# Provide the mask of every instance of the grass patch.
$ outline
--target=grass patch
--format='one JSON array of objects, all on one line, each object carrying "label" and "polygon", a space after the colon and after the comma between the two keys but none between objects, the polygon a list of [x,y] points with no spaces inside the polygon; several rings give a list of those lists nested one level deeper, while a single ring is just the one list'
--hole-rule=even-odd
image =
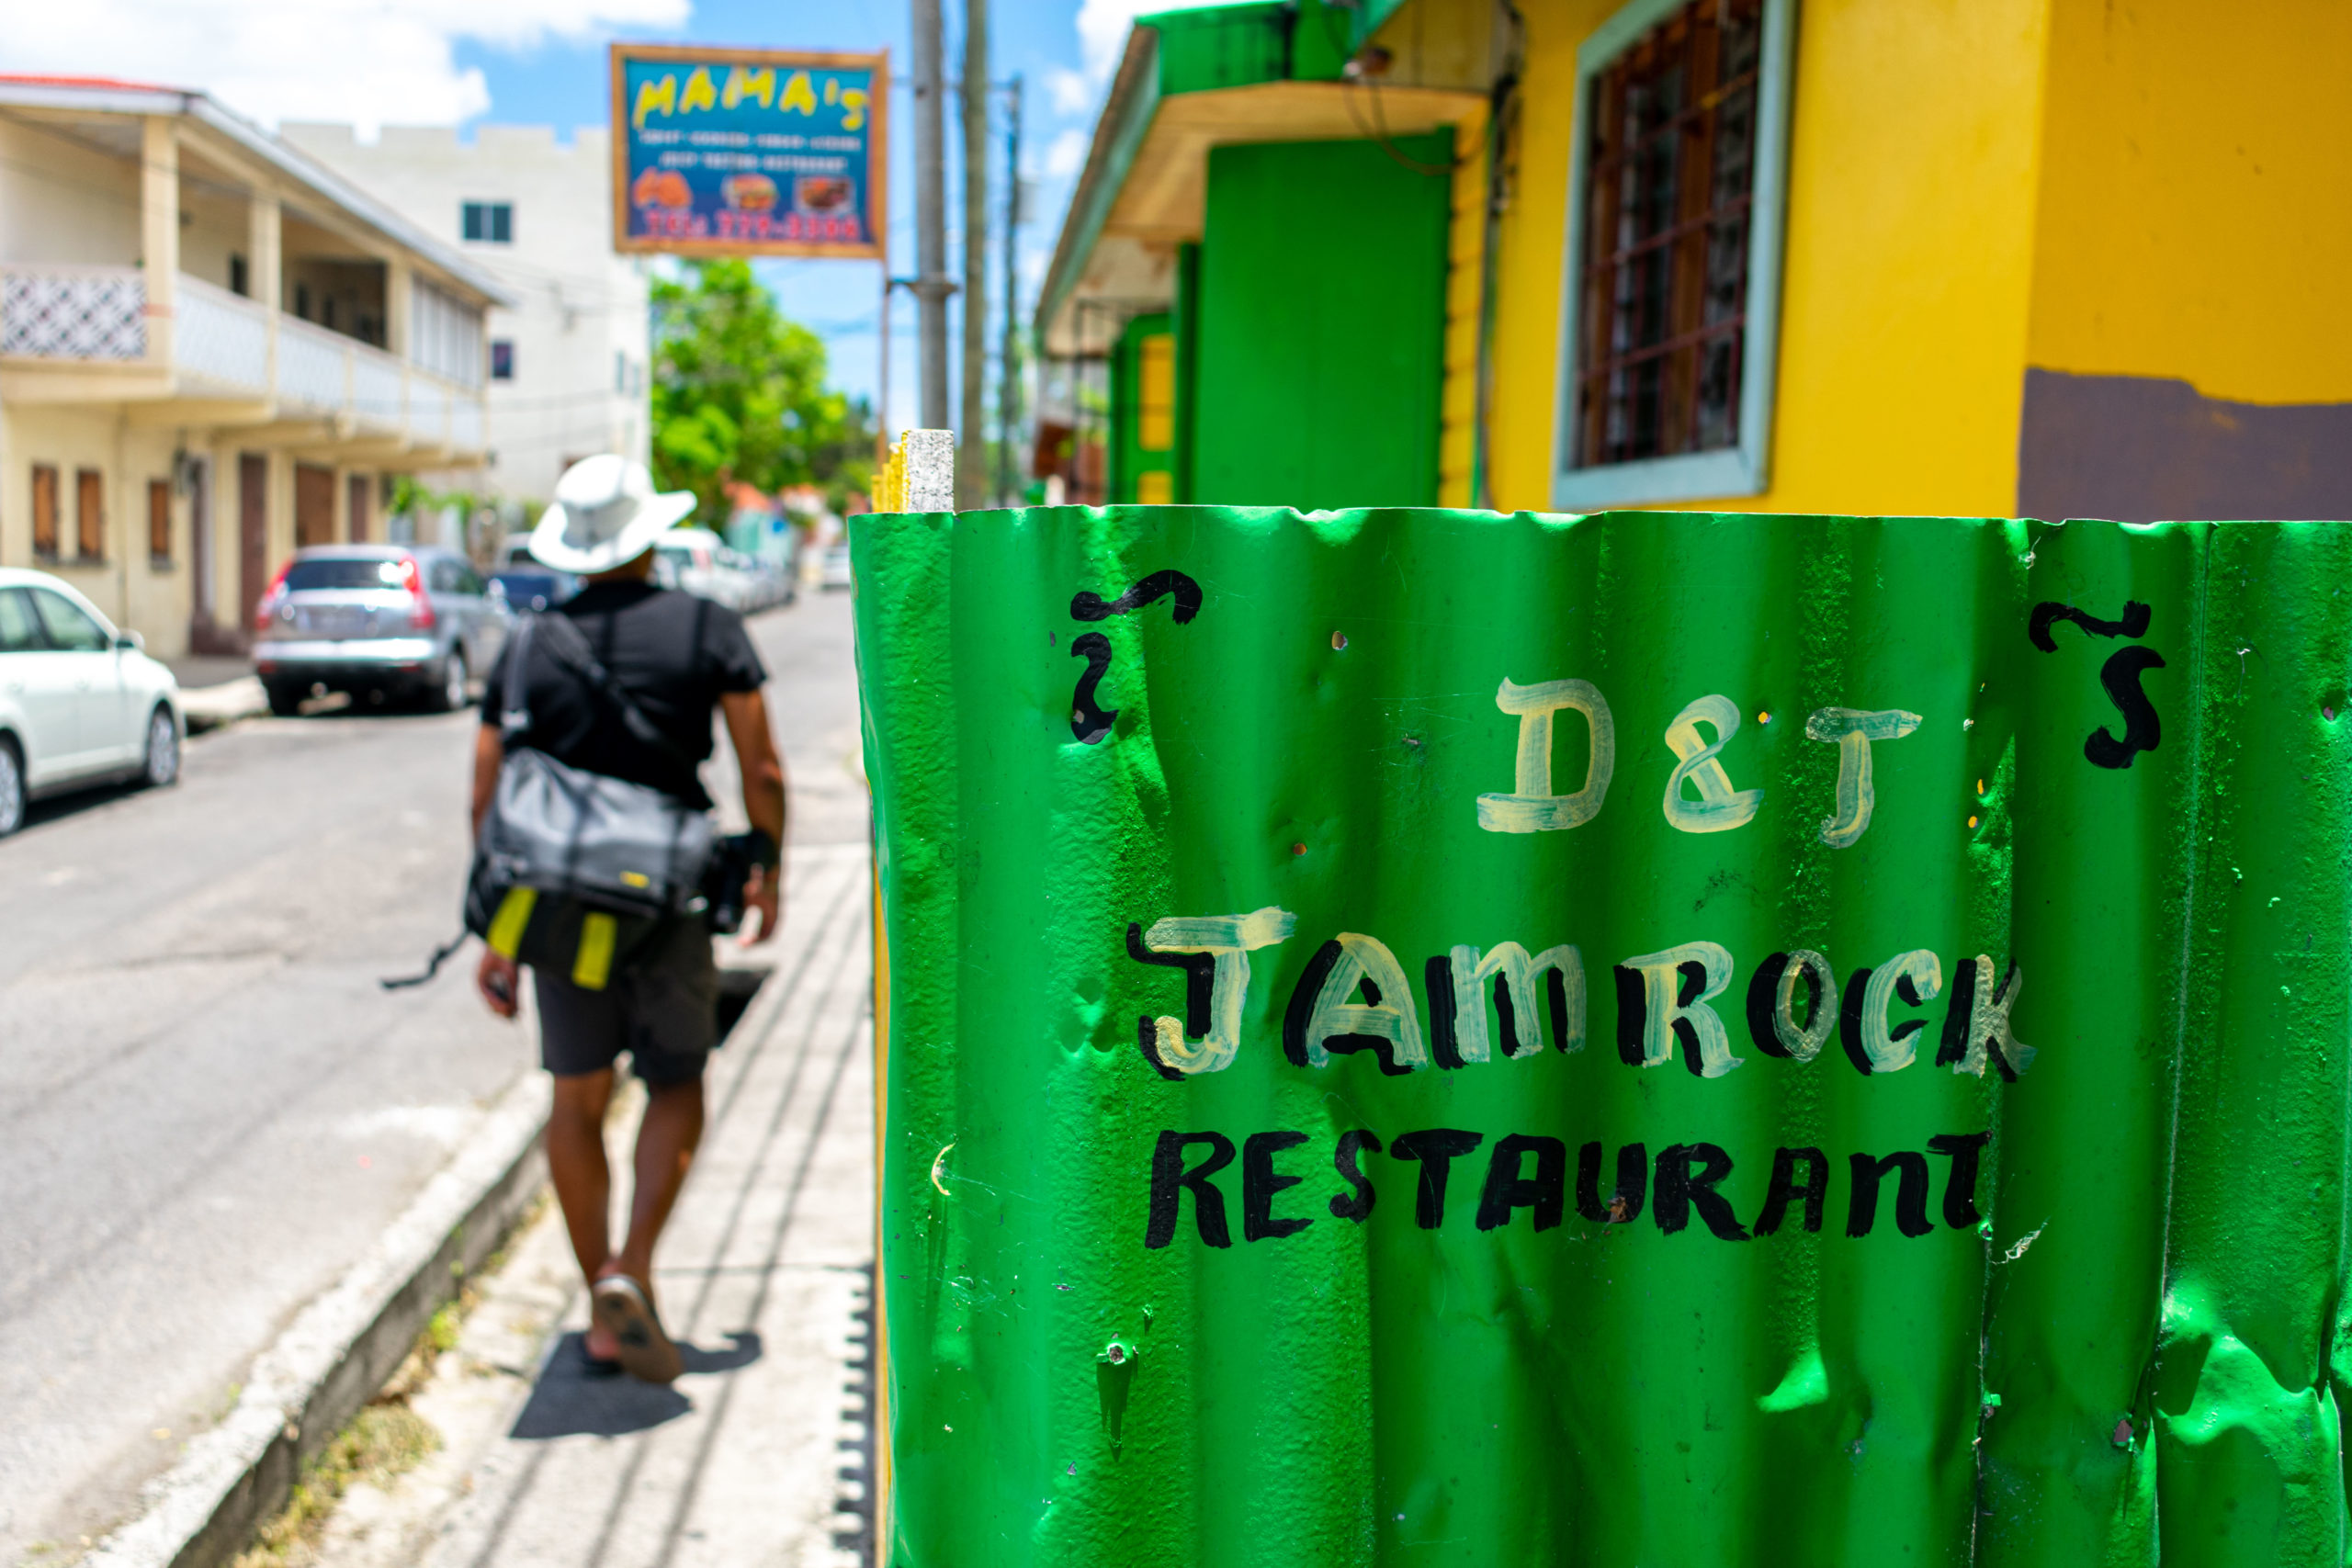
[{"label": "grass patch", "polygon": [[[362,1409],[305,1468],[280,1513],[260,1529],[252,1546],[234,1560],[233,1568],[313,1568],[328,1522],[343,1496],[356,1483],[384,1488],[441,1448],[440,1432],[411,1407],[410,1401],[431,1379],[439,1358],[458,1346],[464,1322],[481,1300],[481,1279],[498,1271],[507,1260],[507,1244],[503,1244],[469,1276],[462,1276],[457,1294],[433,1314],[380,1393]],[[508,1237],[522,1234],[551,1203],[551,1192],[542,1189],[517,1217]]]},{"label": "grass patch", "polygon": [[317,1547],[337,1503],[354,1483],[365,1483],[381,1487],[416,1466],[441,1445],[439,1432],[407,1405],[405,1396],[367,1405],[305,1469],[282,1512],[260,1529],[254,1545],[235,1560],[235,1568],[304,1568],[317,1562]]}]

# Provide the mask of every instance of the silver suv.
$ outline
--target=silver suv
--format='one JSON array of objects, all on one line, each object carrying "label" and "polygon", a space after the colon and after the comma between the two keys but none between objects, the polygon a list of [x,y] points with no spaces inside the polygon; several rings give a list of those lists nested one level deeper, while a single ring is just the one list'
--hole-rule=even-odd
[{"label": "silver suv", "polygon": [[306,547],[289,561],[255,610],[254,661],[274,713],[290,716],[303,699],[322,691],[350,693],[356,700],[418,699],[439,712],[466,706],[471,677],[486,671],[503,643],[508,616],[469,560],[460,553],[435,546],[350,545]]}]

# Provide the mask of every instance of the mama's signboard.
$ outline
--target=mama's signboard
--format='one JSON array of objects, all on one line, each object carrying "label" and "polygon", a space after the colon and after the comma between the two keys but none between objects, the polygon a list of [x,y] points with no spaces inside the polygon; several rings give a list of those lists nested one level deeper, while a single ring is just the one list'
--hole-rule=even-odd
[{"label": "mama's signboard", "polygon": [[1619,513],[1587,517],[1160,507],[872,517],[855,531],[860,651],[888,942],[883,1282],[898,1563],[1449,1563],[2341,1562],[2346,1531],[2347,1083],[2352,1041],[2352,527]]},{"label": "mama's signboard", "polygon": [[624,252],[878,258],[883,254],[887,222],[884,121],[889,79],[887,54],[850,54],[616,44],[611,49],[615,246]]}]

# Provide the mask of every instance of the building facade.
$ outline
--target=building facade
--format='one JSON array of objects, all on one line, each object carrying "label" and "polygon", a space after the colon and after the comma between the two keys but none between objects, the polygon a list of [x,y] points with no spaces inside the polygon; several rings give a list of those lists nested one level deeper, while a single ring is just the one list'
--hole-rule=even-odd
[{"label": "building facade", "polygon": [[483,310],[507,297],[488,272],[322,165],[196,93],[109,80],[0,77],[0,563],[56,571],[164,657],[239,649],[266,586],[298,545],[383,536],[387,476],[478,465],[487,447]]},{"label": "building facade", "polygon": [[514,300],[490,318],[490,406],[498,435],[479,482],[503,498],[544,502],[568,463],[596,452],[614,450],[646,461],[650,449],[649,331],[646,260],[615,254],[611,244],[611,152],[607,131],[582,128],[566,146],[547,127],[481,126],[466,142],[448,128],[386,127],[375,143],[360,143],[347,125],[288,124],[285,138],[364,186],[499,279]]},{"label": "building facade", "polygon": [[[1372,0],[1342,8],[1307,0],[1147,16],[1133,28],[1044,288],[1036,324],[1047,356],[1107,376],[1107,430],[1085,434],[1111,457],[1107,496],[1321,506],[1439,503],[1576,513],[1621,506],[2114,518],[2352,515],[2352,313],[2325,265],[2352,238],[2352,207],[2341,200],[2328,71],[2352,49],[2352,15],[2306,0],[2274,7],[2256,29],[2193,1],[1996,0],[1960,7],[1921,0]],[[1145,438],[1152,337],[1167,333],[1176,412],[1163,447]]]}]

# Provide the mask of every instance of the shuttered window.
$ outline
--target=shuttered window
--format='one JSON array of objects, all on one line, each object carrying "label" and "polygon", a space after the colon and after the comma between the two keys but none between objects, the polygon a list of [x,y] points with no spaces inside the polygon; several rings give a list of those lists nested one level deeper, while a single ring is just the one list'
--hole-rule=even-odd
[{"label": "shuttered window", "polygon": [[37,558],[54,561],[60,554],[60,471],[53,465],[34,465],[31,469],[33,547]]},{"label": "shuttered window", "polygon": [[76,473],[76,504],[77,547],[80,558],[85,561],[99,561],[105,558],[104,475],[97,469],[81,468]]},{"label": "shuttered window", "polygon": [[166,479],[151,479],[147,487],[148,514],[148,541],[151,562],[158,564],[169,563],[172,554],[171,486]]}]

